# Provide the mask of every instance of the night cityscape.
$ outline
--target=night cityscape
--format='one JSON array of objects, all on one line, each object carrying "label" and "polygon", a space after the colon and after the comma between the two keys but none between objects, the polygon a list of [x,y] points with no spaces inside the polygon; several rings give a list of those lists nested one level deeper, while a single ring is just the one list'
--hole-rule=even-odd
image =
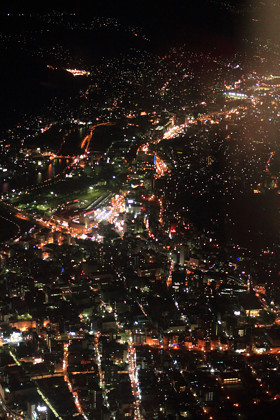
[{"label": "night cityscape", "polygon": [[275,420],[280,418],[280,44],[279,40],[280,4],[279,0],[211,0],[160,2],[94,1],[86,0],[72,6],[65,1],[7,3],[0,8],[1,95],[0,138],[0,419],[45,420],[181,420]]}]

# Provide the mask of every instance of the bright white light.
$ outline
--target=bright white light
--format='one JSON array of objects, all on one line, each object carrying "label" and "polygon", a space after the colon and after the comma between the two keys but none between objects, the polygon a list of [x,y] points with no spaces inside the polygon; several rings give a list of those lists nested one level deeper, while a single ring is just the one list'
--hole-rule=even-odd
[{"label": "bright white light", "polygon": [[41,412],[46,412],[47,411],[47,407],[46,406],[42,406],[38,405],[37,408],[38,411]]},{"label": "bright white light", "polygon": [[13,343],[15,343],[21,341],[22,341],[22,334],[19,332],[13,332],[10,336],[10,337],[9,341]]}]

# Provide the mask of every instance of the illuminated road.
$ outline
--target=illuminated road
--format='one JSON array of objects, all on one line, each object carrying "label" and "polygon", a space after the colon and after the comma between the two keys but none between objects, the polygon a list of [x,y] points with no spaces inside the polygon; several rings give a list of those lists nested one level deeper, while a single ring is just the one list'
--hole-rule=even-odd
[{"label": "illuminated road", "polygon": [[167,287],[170,287],[172,283],[172,273],[174,269],[175,264],[174,260],[172,260],[170,266],[169,273],[166,284],[167,284]]},{"label": "illuminated road", "polygon": [[134,420],[142,420],[143,418],[140,412],[141,397],[138,386],[137,372],[136,363],[136,354],[135,349],[130,343],[128,350],[129,375],[131,381],[132,393],[135,399],[134,408]]},{"label": "illuminated road", "polygon": [[162,138],[157,140],[157,144],[163,140],[169,139],[173,139],[184,133],[186,129],[194,124],[197,124],[198,121],[202,123],[219,124],[222,117],[230,120],[232,116],[239,115],[242,106],[234,108],[224,111],[217,111],[210,114],[201,115],[201,116],[195,119],[193,118],[188,119],[187,123],[179,125],[173,125],[164,133]]},{"label": "illuminated road", "polygon": [[108,122],[103,122],[105,123],[100,123],[95,125],[91,127],[90,132],[90,133],[85,136],[81,143],[81,149],[84,149],[84,152],[87,153],[89,148],[90,143],[92,139],[93,134],[95,129],[100,126],[111,126],[115,124],[116,123]]},{"label": "illuminated road", "polygon": [[142,304],[141,304],[137,301],[138,304],[140,309],[141,309],[142,312],[145,317],[147,317],[148,316],[144,309]]},{"label": "illuminated road", "polygon": [[97,332],[95,334],[95,343],[94,345],[97,356],[96,360],[97,362],[98,369],[100,381],[100,387],[102,390],[102,395],[104,399],[104,403],[109,410],[110,407],[108,401],[108,399],[105,386],[104,375],[101,366],[101,357],[98,346],[100,334],[101,333]]},{"label": "illuminated road", "polygon": [[63,367],[64,375],[64,379],[68,386],[70,392],[72,393],[76,407],[79,413],[86,419],[87,419],[87,417],[84,413],[82,408],[80,404],[77,392],[75,392],[73,391],[71,382],[70,382],[67,370],[68,364],[68,348],[69,344],[65,342],[64,347]]}]

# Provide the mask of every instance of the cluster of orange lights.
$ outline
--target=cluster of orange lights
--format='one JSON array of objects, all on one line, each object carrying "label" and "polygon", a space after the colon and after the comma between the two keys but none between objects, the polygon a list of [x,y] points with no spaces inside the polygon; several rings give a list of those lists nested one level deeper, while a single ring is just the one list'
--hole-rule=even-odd
[{"label": "cluster of orange lights", "polygon": [[66,69],[66,71],[70,73],[74,76],[76,77],[77,76],[87,76],[91,73],[89,72],[84,70],[72,69]]}]

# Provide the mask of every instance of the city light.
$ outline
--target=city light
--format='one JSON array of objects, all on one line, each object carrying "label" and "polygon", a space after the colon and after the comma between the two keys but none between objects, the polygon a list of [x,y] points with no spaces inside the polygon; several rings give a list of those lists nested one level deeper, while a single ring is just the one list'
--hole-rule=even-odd
[{"label": "city light", "polygon": [[1,369],[0,386],[0,417],[16,419],[33,418],[100,418],[161,419],[170,417],[211,419],[228,417],[247,418],[278,416],[280,358],[280,269],[279,258],[280,206],[280,89],[278,32],[280,7],[276,2],[223,2],[204,0],[205,11],[196,4],[150,7],[148,20],[143,14],[135,25],[135,9],[128,9],[121,3],[107,14],[105,5],[87,6],[87,13],[79,13],[64,7],[24,12],[15,6],[1,17],[0,44],[3,60],[0,80],[3,106],[0,145],[0,283],[1,287],[0,324]]}]

